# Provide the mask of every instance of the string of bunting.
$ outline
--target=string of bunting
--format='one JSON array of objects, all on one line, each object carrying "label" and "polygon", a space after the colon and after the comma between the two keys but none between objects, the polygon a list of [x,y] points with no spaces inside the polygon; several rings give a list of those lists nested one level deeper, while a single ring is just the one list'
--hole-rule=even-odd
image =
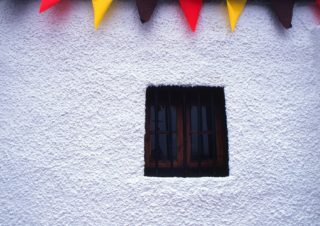
[{"label": "string of bunting", "polygon": [[[271,5],[281,24],[287,29],[292,27],[292,21],[293,11],[294,5],[296,0],[270,0]],[[181,8],[192,31],[195,31],[200,13],[203,4],[203,0],[179,0]],[[228,11],[231,30],[234,31],[238,20],[240,17],[246,5],[247,0],[226,0],[227,7]],[[157,4],[158,0],[136,0],[136,3],[140,18],[142,23],[149,21]],[[92,3],[94,15],[94,26],[97,30],[104,16],[111,4],[113,0],[92,0]],[[39,12],[42,13],[60,2],[62,0],[41,0],[40,8]],[[320,9],[320,0],[316,0],[316,3]]]}]

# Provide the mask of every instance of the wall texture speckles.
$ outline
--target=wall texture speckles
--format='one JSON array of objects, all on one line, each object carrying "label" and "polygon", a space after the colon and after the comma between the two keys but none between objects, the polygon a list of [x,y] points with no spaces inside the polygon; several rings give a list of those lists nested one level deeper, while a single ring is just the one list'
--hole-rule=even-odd
[{"label": "wall texture speckles", "polygon": [[[298,3],[294,9],[293,28],[285,31],[278,22],[269,6],[261,2],[249,3],[240,20],[235,33],[229,31],[228,17],[224,2],[205,3],[196,33],[191,33],[177,2],[168,1],[160,2],[150,22],[142,26],[133,1],[115,1],[98,31],[93,30],[91,1],[64,1],[56,7],[42,15],[38,14],[38,3],[34,1],[18,1],[2,0],[0,6],[0,225],[11,225],[184,225],[320,225],[319,205],[320,201],[320,140],[320,66],[320,29],[310,2]],[[175,84],[225,86],[228,123],[230,164],[230,176],[226,178],[147,178],[143,176],[145,90],[149,84]]]}]

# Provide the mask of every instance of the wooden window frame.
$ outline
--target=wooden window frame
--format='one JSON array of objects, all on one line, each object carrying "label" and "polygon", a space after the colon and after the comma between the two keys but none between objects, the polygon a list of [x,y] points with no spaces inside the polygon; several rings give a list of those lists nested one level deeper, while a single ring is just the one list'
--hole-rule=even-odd
[{"label": "wooden window frame", "polygon": [[[204,87],[200,86],[192,87],[166,86],[156,87],[151,86],[147,90],[146,106],[145,141],[145,176],[160,176],[169,177],[173,176],[190,177],[213,176],[229,176],[228,159],[228,149],[224,91],[223,87]],[[199,100],[201,95],[210,95],[212,114],[214,114],[211,134],[214,134],[215,139],[213,143],[215,146],[214,159],[204,158],[202,153],[199,161],[191,159],[191,133],[195,133],[191,131],[191,107],[193,102],[188,99],[188,93],[199,93]],[[151,133],[157,136],[158,131],[151,132],[151,107],[152,103],[156,106],[163,105],[175,106],[176,112],[176,136],[177,156],[176,160],[159,160],[157,157],[153,158],[152,151]],[[154,97],[158,98],[164,93],[168,96],[168,103],[153,99]],[[200,134],[207,133],[200,130]],[[175,101],[171,102],[172,97]]]}]

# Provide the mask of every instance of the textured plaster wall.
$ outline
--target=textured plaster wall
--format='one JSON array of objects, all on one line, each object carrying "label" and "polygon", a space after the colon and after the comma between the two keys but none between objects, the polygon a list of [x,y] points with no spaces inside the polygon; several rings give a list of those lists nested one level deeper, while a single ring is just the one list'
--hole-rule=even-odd
[{"label": "textured plaster wall", "polygon": [[[133,1],[115,1],[99,30],[93,31],[91,1],[65,0],[55,8],[42,15],[37,14],[39,2],[2,0],[0,4],[0,225],[239,225],[320,225],[320,66],[320,37],[319,18],[313,4],[306,2],[298,3],[294,10],[293,28],[287,31],[282,29],[268,5],[262,2],[251,2],[245,11],[234,34],[229,31],[225,3],[217,1],[206,3],[201,14],[197,33],[190,32],[176,1],[161,1],[150,23],[141,26]],[[230,176],[226,178],[148,178],[143,176],[145,90],[149,84],[175,84],[225,86],[229,137]]]}]

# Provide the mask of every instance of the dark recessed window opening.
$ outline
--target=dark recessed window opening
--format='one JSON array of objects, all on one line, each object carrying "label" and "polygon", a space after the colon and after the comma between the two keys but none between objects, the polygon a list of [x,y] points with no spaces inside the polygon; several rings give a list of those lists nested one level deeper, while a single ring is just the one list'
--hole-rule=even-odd
[{"label": "dark recessed window opening", "polygon": [[153,87],[147,87],[146,97],[145,152],[145,176],[180,177],[225,176],[229,176],[228,159],[228,148],[225,104],[224,89],[221,87],[203,87],[201,86],[191,87],[167,86]]}]

